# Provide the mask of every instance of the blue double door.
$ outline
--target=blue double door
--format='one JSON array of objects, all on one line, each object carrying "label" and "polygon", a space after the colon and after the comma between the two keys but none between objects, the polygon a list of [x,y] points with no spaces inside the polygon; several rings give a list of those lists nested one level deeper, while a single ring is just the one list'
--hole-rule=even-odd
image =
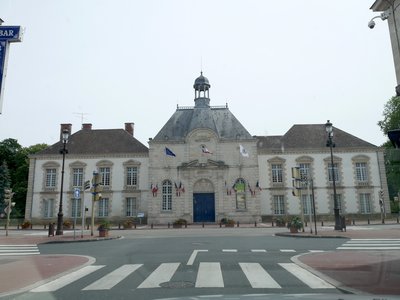
[{"label": "blue double door", "polygon": [[215,194],[213,193],[194,193],[193,196],[193,214],[194,222],[215,222]]}]

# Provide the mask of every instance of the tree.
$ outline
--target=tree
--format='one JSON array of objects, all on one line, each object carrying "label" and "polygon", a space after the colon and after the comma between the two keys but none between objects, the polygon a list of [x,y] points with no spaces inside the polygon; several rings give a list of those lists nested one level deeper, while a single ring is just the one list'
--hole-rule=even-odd
[{"label": "tree", "polygon": [[387,135],[388,131],[391,130],[400,128],[400,97],[396,96],[394,96],[385,104],[383,114],[384,119],[383,120],[378,122],[378,125],[383,133]]},{"label": "tree", "polygon": [[[11,187],[14,193],[13,202],[16,202],[13,212],[14,217],[20,217],[24,216],[26,199],[29,170],[29,155],[34,154],[46,148],[47,144],[37,144],[26,148],[21,146],[16,139],[9,138],[0,142],[0,164],[4,163],[8,166],[9,176],[9,187]],[[1,192],[1,184],[0,186],[0,194]]]},{"label": "tree", "polygon": [[0,165],[0,213],[2,213],[5,207],[4,197],[5,191],[6,189],[10,188],[10,177],[9,172],[6,161],[2,161],[4,162]]}]

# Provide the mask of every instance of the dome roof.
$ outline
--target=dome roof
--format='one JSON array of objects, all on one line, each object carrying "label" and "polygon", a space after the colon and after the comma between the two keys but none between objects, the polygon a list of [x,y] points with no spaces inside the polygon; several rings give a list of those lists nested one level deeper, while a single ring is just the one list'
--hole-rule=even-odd
[{"label": "dome roof", "polygon": [[201,71],[201,75],[197,78],[196,79],[193,86],[195,90],[204,91],[209,89],[210,87],[209,80],[205,77],[203,75]]}]

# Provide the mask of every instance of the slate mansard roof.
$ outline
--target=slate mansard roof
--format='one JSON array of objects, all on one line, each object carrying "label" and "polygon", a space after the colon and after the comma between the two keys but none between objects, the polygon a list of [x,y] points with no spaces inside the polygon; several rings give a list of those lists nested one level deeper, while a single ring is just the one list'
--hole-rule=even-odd
[{"label": "slate mansard roof", "polygon": [[152,141],[184,141],[186,137],[192,130],[200,128],[213,130],[221,140],[234,140],[254,139],[251,135],[229,110],[227,106],[224,107],[178,108]]},{"label": "slate mansard roof", "polygon": [[[88,129],[83,129],[70,136],[67,145],[68,152],[70,155],[75,154],[89,155],[110,154],[128,154],[132,153],[135,154],[148,155],[148,148],[140,142],[124,129],[100,129],[96,130]],[[39,152],[35,155],[59,155],[63,145],[61,141],[58,142]]]},{"label": "slate mansard roof", "polygon": [[[325,128],[325,124],[307,124],[303,125],[294,125],[282,136],[257,136],[258,141],[257,146],[260,152],[277,151],[306,150],[326,148],[327,138],[327,134]],[[333,130],[333,141],[335,144],[335,149],[341,150],[341,148],[348,149],[371,148],[375,149],[379,147],[354,136],[346,132],[334,127]]]}]

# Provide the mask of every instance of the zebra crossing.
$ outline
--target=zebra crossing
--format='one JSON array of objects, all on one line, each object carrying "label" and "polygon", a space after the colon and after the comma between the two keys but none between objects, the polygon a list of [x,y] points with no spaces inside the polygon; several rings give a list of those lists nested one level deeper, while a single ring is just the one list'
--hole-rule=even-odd
[{"label": "zebra crossing", "polygon": [[40,254],[40,252],[36,244],[23,244],[19,245],[0,245],[0,256],[19,256],[36,255]]},{"label": "zebra crossing", "polygon": [[351,239],[342,245],[338,247],[337,246],[337,250],[400,250],[400,239]]},{"label": "zebra crossing", "polygon": [[[148,275],[143,275],[147,268],[142,264],[125,264],[102,276],[82,289],[82,291],[89,291],[110,290],[123,281],[128,280],[132,282],[142,282],[132,289],[143,289],[162,288],[165,283],[172,282],[174,277],[177,273],[181,273],[178,277],[186,274],[187,270],[184,263],[162,263],[153,270],[154,267],[150,270]],[[272,269],[280,268],[279,270],[288,274],[282,283],[282,279],[275,279],[265,267],[259,263],[255,263],[237,262],[238,270],[242,271],[244,276],[247,280],[246,284],[249,288],[260,289],[281,289],[285,288],[290,280],[299,280],[306,286],[312,289],[333,289],[335,287],[308,271],[293,263],[278,263],[268,267]],[[224,277],[224,269],[224,265],[219,262],[200,262],[197,268],[197,272],[193,288],[223,288],[232,283],[232,282],[227,283],[229,276]],[[69,285],[90,274],[95,274],[105,267],[105,265],[90,265],[30,290],[31,293],[48,292],[54,292]],[[142,281],[136,281],[138,277]],[[132,276],[136,276],[134,280]]]}]

